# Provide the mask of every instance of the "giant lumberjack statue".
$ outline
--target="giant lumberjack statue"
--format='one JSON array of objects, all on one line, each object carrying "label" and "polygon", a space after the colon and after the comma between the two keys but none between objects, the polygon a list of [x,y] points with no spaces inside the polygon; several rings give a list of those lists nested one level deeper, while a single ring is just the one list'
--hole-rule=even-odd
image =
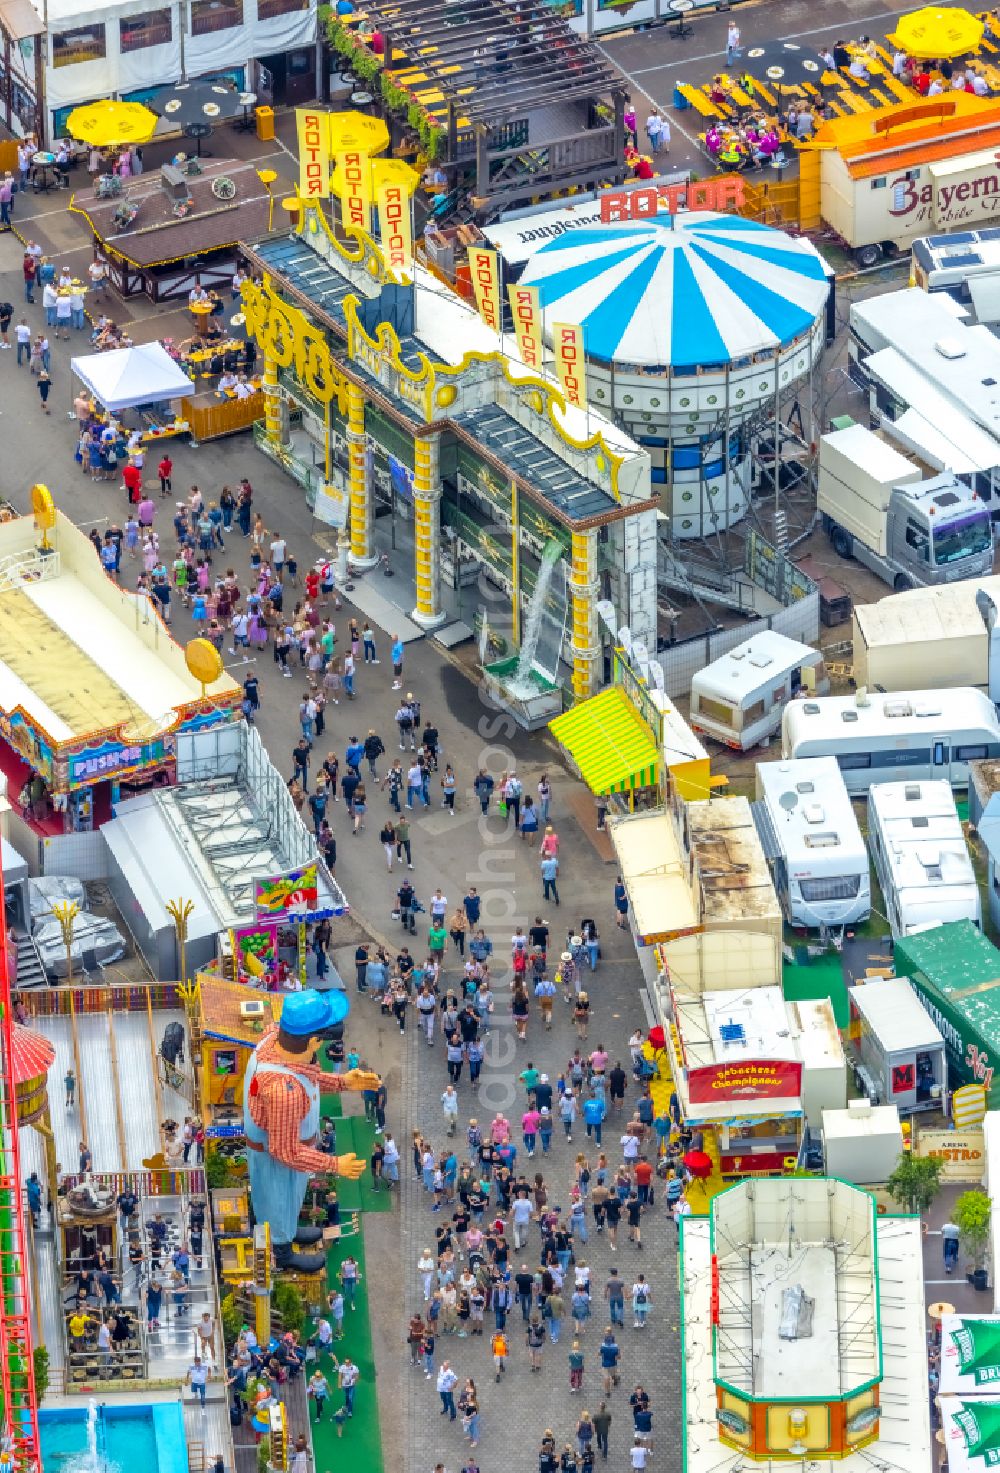
[{"label": "giant lumberjack statue", "polygon": [[297,1253],[293,1245],[314,1245],[322,1236],[319,1228],[300,1228],[298,1220],[309,1178],[316,1174],[334,1174],[354,1180],[361,1176],[366,1164],[352,1153],[334,1157],[315,1149],[314,1143],[320,1128],[320,1094],[378,1089],[379,1075],[356,1069],[343,1074],[325,1074],[314,1061],[318,1048],[341,1028],[350,1006],[343,992],[321,992],[311,989],[286,996],[278,1025],[268,1030],[254,1051],[245,1076],[244,1118],[247,1139],[250,1199],[255,1221],[268,1223],[276,1265],[309,1273],[321,1270],[326,1262],[325,1252]]}]

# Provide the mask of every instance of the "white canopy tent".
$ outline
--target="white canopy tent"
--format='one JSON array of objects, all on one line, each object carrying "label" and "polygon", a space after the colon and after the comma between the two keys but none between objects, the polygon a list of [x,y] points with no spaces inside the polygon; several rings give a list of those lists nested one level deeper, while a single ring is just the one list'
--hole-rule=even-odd
[{"label": "white canopy tent", "polygon": [[72,358],[72,370],[92,396],[109,411],[116,412],[141,405],[169,401],[195,392],[195,384],[174,361],[158,341],[133,347]]}]

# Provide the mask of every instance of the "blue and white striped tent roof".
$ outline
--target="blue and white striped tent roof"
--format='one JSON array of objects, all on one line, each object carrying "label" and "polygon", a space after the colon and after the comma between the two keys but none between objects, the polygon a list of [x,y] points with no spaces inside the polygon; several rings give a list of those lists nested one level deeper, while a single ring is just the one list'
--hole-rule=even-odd
[{"label": "blue and white striped tent roof", "polygon": [[530,258],[521,283],[539,286],[546,328],[554,321],[583,325],[586,356],[605,361],[688,369],[723,364],[790,343],[810,328],[823,310],[829,289],[822,264],[812,244],[750,220],[712,212],[693,212],[638,221],[587,226],[550,241]]}]

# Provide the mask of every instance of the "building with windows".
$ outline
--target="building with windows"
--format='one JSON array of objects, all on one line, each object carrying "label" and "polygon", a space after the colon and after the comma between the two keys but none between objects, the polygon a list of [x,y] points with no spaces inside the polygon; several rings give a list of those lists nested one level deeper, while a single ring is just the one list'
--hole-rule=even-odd
[{"label": "building with windows", "polygon": [[[33,43],[41,47],[40,81],[44,92],[38,126],[48,139],[64,135],[67,115],[76,106],[110,96],[144,102],[162,85],[187,77],[217,76],[229,78],[239,89],[255,92],[260,102],[305,100],[316,91],[317,0],[171,0],[159,6],[148,0],[124,0],[98,9],[70,0],[33,0],[44,30]],[[33,57],[13,58],[26,86],[35,84]],[[37,124],[24,122],[25,130]]]},{"label": "building with windows", "polygon": [[[423,629],[438,629],[455,611],[442,597],[482,578],[501,593],[499,622],[516,650],[541,570],[556,555],[566,577],[564,667],[575,698],[589,697],[600,685],[609,633],[598,627],[597,603],[606,598],[636,640],[656,649],[656,515],[647,454],[601,414],[566,405],[554,380],[526,367],[464,301],[418,265],[411,285],[395,285],[372,238],[361,230],[345,245],[319,206],[309,205],[292,234],[270,236],[241,248],[257,281],[244,285],[245,324],[263,355],[266,417],[256,428],[257,445],[301,484],[314,515],[339,531],[343,557],[359,568],[372,565],[390,541],[395,577],[382,590]],[[464,605],[470,619],[478,594]]]}]

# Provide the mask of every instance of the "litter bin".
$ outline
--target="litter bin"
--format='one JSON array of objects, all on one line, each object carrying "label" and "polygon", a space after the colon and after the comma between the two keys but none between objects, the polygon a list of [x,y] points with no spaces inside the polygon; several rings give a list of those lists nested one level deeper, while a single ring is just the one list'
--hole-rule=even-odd
[{"label": "litter bin", "polygon": [[688,100],[683,96],[678,85],[675,85],[673,91],[673,108],[678,111],[688,110],[691,106]]},{"label": "litter bin", "polygon": [[256,108],[256,136],[261,141],[273,141],[275,136],[274,111],[270,106],[262,105]]}]

